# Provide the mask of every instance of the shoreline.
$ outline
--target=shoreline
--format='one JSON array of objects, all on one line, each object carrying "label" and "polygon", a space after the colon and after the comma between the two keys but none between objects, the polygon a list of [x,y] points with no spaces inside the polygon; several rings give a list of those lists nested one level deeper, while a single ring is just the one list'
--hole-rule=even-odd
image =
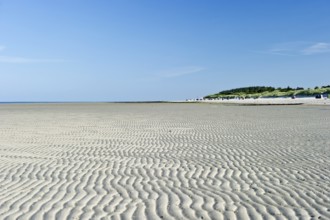
[{"label": "shoreline", "polygon": [[322,98],[323,99],[309,98],[298,98],[294,99],[290,98],[260,98],[256,99],[246,99],[212,100],[180,100],[158,101],[113,101],[87,102],[89,101],[83,102],[25,102],[0,102],[0,105],[10,105],[15,104],[13,105],[28,104],[170,104],[172,103],[177,104],[182,103],[180,104],[205,103],[223,104],[244,105],[323,105],[330,106],[330,99],[326,99]]},{"label": "shoreline", "polygon": [[186,102],[207,103],[213,103],[228,104],[249,105],[325,105],[330,106],[330,99],[326,99],[306,98],[298,98],[294,99],[290,98],[260,98],[258,99],[244,99],[238,100],[240,99],[219,100],[206,100],[192,101],[188,101]]}]

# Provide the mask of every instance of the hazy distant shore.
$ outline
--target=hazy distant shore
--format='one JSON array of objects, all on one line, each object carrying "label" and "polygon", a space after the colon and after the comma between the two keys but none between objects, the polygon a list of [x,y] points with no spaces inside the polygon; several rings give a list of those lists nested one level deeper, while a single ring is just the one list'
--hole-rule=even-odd
[{"label": "hazy distant shore", "polygon": [[200,100],[196,101],[192,100],[193,101],[186,101],[189,102],[194,102],[213,103],[235,104],[248,105],[330,105],[330,99],[326,99],[322,98],[323,99],[309,98],[297,98],[293,99],[288,97],[289,98],[268,98],[248,99],[238,99],[210,100]]},{"label": "hazy distant shore", "polygon": [[322,98],[323,99],[307,98],[298,98],[294,99],[290,98],[260,98],[256,99],[241,99],[207,100],[188,100],[166,101],[110,101],[88,102],[90,101],[82,102],[43,102],[44,101],[36,102],[0,102],[0,104],[13,104],[17,105],[24,104],[94,104],[107,103],[112,104],[110,103],[117,104],[145,104],[178,103],[176,104],[183,103],[214,103],[227,104],[250,105],[330,105],[330,99],[326,99]]}]

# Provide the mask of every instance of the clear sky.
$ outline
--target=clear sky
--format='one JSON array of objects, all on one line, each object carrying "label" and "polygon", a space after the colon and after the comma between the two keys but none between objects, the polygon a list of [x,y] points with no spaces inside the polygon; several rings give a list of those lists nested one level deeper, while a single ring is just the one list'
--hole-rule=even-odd
[{"label": "clear sky", "polygon": [[96,101],[177,100],[198,97],[237,87],[265,85],[278,87],[295,86],[311,87],[330,84],[330,0],[243,0],[239,1],[231,0],[130,0],[0,0],[0,101]]}]

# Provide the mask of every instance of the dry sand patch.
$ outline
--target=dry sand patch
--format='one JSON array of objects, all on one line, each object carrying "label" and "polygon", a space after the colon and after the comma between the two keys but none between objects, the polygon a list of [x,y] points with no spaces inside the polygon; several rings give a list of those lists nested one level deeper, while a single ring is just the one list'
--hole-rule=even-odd
[{"label": "dry sand patch", "polygon": [[216,104],[96,104],[0,104],[0,219],[176,219],[330,219],[330,106],[227,106]]}]

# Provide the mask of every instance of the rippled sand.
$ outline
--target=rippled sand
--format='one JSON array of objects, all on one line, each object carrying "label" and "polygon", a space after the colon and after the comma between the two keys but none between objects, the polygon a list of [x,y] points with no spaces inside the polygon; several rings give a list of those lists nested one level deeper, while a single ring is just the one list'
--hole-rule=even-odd
[{"label": "rippled sand", "polygon": [[330,219],[330,106],[227,106],[216,104],[16,104],[12,105],[0,104],[0,219],[314,219]]}]

